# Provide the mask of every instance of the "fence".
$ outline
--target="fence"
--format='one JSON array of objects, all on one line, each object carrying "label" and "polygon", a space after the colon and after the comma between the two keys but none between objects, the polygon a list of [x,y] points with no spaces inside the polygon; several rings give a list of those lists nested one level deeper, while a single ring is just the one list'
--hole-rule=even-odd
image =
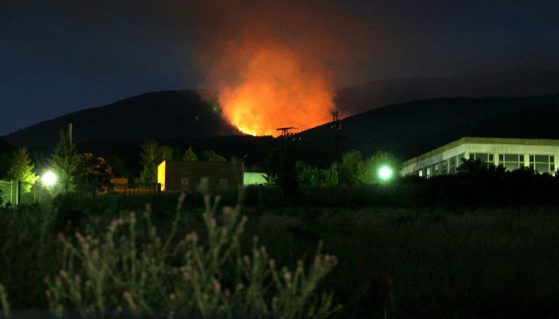
[{"label": "fence", "polygon": [[148,184],[135,183],[131,183],[125,182],[127,183],[113,183],[111,189],[112,187],[112,192],[117,193],[128,195],[143,194],[158,194],[161,192],[161,188],[160,184],[156,183]]},{"label": "fence", "polygon": [[[38,202],[45,198],[52,197],[52,193],[43,187],[38,187],[35,185],[26,191],[26,184],[17,181],[9,180],[0,180],[0,206],[10,205],[15,206],[22,204],[32,204]],[[161,186],[156,183],[149,184],[129,183],[126,180],[126,183],[113,183],[112,187],[108,187],[103,191],[94,190],[92,195],[105,194],[109,192],[118,193],[126,195],[145,195],[160,194],[161,190]],[[91,192],[84,190],[78,190],[76,194],[79,196],[87,195],[91,195]]]},{"label": "fence", "polygon": [[18,205],[21,198],[19,190],[19,183],[16,181],[9,180],[11,181],[0,180],[0,205],[4,205],[8,204],[13,205]]},{"label": "fence", "polygon": [[[24,183],[13,180],[0,180],[0,206],[10,205],[15,206],[22,204],[31,204],[36,203],[40,199],[42,195],[42,190],[34,186]],[[25,186],[29,185],[29,187]],[[28,189],[26,192],[26,188]]]}]

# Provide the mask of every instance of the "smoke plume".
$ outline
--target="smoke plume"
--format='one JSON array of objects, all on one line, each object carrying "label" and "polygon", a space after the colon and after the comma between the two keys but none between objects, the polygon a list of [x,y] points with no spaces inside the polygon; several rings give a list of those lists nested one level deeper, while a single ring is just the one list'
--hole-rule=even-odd
[{"label": "smoke plume", "polygon": [[278,135],[276,129],[282,127],[293,127],[304,130],[329,121],[334,107],[334,84],[346,68],[355,64],[360,59],[359,46],[366,49],[367,40],[362,21],[341,5],[326,4],[322,2],[282,1],[224,1],[210,0],[197,7],[194,20],[197,60],[207,78],[204,86],[214,88],[227,120],[245,133],[255,135]]}]

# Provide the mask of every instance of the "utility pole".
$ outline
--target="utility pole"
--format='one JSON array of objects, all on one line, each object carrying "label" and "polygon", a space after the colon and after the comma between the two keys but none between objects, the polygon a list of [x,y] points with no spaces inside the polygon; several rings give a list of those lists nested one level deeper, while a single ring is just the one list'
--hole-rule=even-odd
[{"label": "utility pole", "polygon": [[[335,109],[332,113],[332,122],[331,127],[332,131],[333,155],[336,165],[338,185],[339,187],[341,184],[341,143],[340,138],[341,140],[340,132],[342,127],[339,116],[340,112]],[[332,181],[332,176],[331,179]]]},{"label": "utility pole", "polygon": [[71,121],[68,125],[68,138],[69,144],[72,144],[73,142],[73,124]]},{"label": "utility pole", "polygon": [[295,146],[291,137],[294,135],[290,131],[297,129],[294,127],[281,127],[276,130],[281,132],[282,141],[280,145],[281,154],[278,154],[279,165],[278,176],[278,182],[283,191],[284,198],[289,201],[295,199],[299,194],[299,186],[297,181],[295,161],[296,163],[295,154]]}]

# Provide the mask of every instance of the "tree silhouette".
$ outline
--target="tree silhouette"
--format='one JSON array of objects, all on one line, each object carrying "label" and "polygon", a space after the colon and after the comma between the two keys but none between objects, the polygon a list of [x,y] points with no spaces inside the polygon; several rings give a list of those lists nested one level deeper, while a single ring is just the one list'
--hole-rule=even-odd
[{"label": "tree silhouette", "polygon": [[[311,186],[327,186],[332,184],[330,178],[331,174],[330,171],[331,167],[323,169],[307,164],[307,163],[299,161],[295,163],[295,167],[297,175],[297,180],[300,185]],[[334,165],[331,169],[335,169]]]},{"label": "tree silhouette", "polygon": [[285,197],[289,199],[299,197],[299,184],[297,180],[297,176],[295,156],[295,151],[286,139],[277,146],[271,149],[266,158],[266,170],[267,182],[270,184],[275,184],[282,188]]},{"label": "tree silhouette", "polygon": [[97,157],[90,153],[83,153],[81,156],[81,173],[79,177],[80,187],[82,189],[93,193],[109,186],[111,178],[114,176],[112,167],[108,163],[103,157]]},{"label": "tree silhouette", "polygon": [[8,170],[8,178],[14,180],[22,182],[22,188],[23,192],[30,192],[38,177],[35,173],[34,169],[34,165],[31,160],[29,156],[28,149],[24,146],[14,151],[12,157],[11,164]]},{"label": "tree silhouette", "polygon": [[114,156],[110,156],[107,160],[109,165],[112,167],[113,171],[113,175],[116,177],[128,177],[129,174],[127,162],[119,156],[113,155]]},{"label": "tree silhouette", "polygon": [[359,181],[360,170],[362,163],[362,154],[358,151],[351,151],[343,155],[342,160],[340,166],[340,175],[339,177],[342,185],[356,185]]},{"label": "tree silhouette", "polygon": [[484,162],[478,159],[463,159],[461,165],[457,169],[458,174],[465,177],[472,179],[480,180],[495,179],[501,179],[505,176],[506,172],[505,168],[502,166],[496,166],[493,164]]},{"label": "tree silhouette", "polygon": [[189,147],[185,152],[182,158],[182,161],[186,161],[189,162],[194,161],[198,161],[198,157],[191,147]]},{"label": "tree silhouette", "polygon": [[203,160],[213,162],[219,162],[226,161],[226,159],[221,155],[212,150],[205,150],[200,153],[200,159]]},{"label": "tree silhouette", "polygon": [[164,160],[168,161],[176,159],[175,158],[175,148],[171,147],[173,146],[165,145],[161,145],[158,150],[159,154],[159,162],[160,162]]},{"label": "tree silhouette", "polygon": [[76,187],[76,180],[80,163],[80,158],[77,152],[76,146],[71,141],[66,131],[62,130],[60,134],[60,139],[51,156],[48,160],[48,163],[58,176],[58,187],[65,193],[74,191]]},{"label": "tree silhouette", "polygon": [[0,139],[0,178],[4,178],[7,171],[9,168],[11,161],[12,152],[12,148]]},{"label": "tree silhouette", "polygon": [[149,139],[145,140],[141,147],[142,152],[140,156],[140,162],[142,169],[139,180],[143,184],[152,184],[156,183],[157,171],[157,166],[160,162],[161,158],[161,154],[157,140]]}]

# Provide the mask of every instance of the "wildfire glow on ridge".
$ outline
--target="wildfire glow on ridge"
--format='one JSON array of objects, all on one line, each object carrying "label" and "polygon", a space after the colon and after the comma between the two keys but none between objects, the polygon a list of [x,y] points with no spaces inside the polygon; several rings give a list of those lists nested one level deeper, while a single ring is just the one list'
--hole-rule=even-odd
[{"label": "wildfire glow on ridge", "polygon": [[206,86],[212,88],[222,109],[222,114],[228,122],[246,134],[278,136],[280,127],[294,127],[301,131],[323,124],[331,120],[331,112],[334,108],[334,81],[337,85],[346,78],[344,70],[352,70],[359,60],[359,52],[369,53],[370,38],[353,12],[348,11],[342,6],[317,0],[307,1],[294,1],[276,0],[247,2],[240,0],[230,0],[225,7],[221,0],[205,0],[197,17],[212,17],[195,26],[203,26],[196,32],[198,60],[204,71]]},{"label": "wildfire glow on ridge", "polygon": [[221,87],[218,98],[226,118],[242,132],[252,135],[278,135],[277,128],[291,126],[304,130],[324,123],[329,120],[330,111],[333,107],[333,94],[328,81],[322,73],[314,72],[305,68],[293,53],[286,49],[263,47],[252,51],[247,63],[240,72],[239,81],[233,81]]}]

